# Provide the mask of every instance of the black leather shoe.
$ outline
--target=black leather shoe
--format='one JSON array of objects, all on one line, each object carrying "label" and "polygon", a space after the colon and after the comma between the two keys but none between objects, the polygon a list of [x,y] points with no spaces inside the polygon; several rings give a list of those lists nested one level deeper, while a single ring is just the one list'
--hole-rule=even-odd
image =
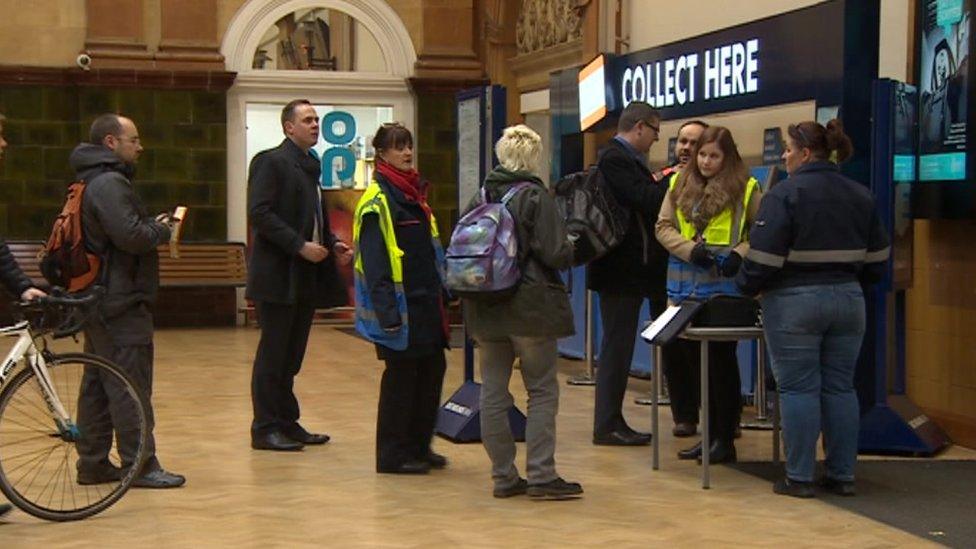
[{"label": "black leather shoe", "polygon": [[12,506],[13,505],[4,503],[5,504],[0,504],[0,517],[4,516],[12,510]]},{"label": "black leather shoe", "polygon": [[76,482],[80,485],[94,485],[115,482],[119,481],[123,475],[123,469],[108,465],[107,466],[91,470],[79,470],[77,476]]},{"label": "black leather shoe", "polygon": [[285,434],[285,436],[293,440],[293,441],[301,443],[305,445],[321,445],[330,441],[330,436],[326,434],[314,434],[303,430],[301,431],[293,431]]},{"label": "black leather shoe", "polygon": [[700,458],[701,454],[702,442],[700,441],[691,447],[680,451],[676,454],[679,460],[691,460]]},{"label": "black leather shoe", "polygon": [[428,474],[432,466],[425,460],[411,460],[394,467],[377,467],[377,473],[394,474]]},{"label": "black leather shoe", "polygon": [[319,445],[327,443],[330,439],[330,436],[326,434],[314,434],[309,432],[298,423],[294,423],[291,427],[282,428],[282,433],[287,437],[297,442],[307,445]]},{"label": "black leather shoe", "polygon": [[140,488],[162,489],[175,488],[183,486],[187,480],[184,476],[168,472],[162,469],[157,469],[146,473],[134,480],[132,486]]},{"label": "black leather shoe", "polygon": [[851,481],[841,481],[827,477],[823,477],[817,484],[828,492],[838,495],[847,497],[856,496],[855,482]]},{"label": "black leather shoe", "polygon": [[630,433],[623,431],[615,431],[602,435],[593,435],[593,445],[618,446],[640,446],[650,444],[651,440],[651,435],[642,433],[634,432]]},{"label": "black leather shoe", "polygon": [[277,431],[258,437],[252,437],[251,445],[253,449],[260,450],[285,451],[301,451],[305,445],[288,437],[282,433]]},{"label": "black leather shoe", "polygon": [[425,459],[432,469],[441,469],[445,468],[448,464],[448,459],[444,456],[433,451],[429,451]]},{"label": "black leather shoe", "polygon": [[697,432],[697,424],[689,422],[677,422],[672,429],[672,434],[676,437],[681,437],[681,438],[694,436]]},{"label": "black leather shoe", "polygon": [[493,497],[498,498],[507,498],[516,496],[526,494],[528,485],[526,479],[522,478],[518,478],[518,480],[512,485],[504,487],[494,487],[493,492]]},{"label": "black leather shoe", "polygon": [[530,484],[527,488],[527,493],[530,498],[535,499],[557,500],[574,499],[581,497],[583,492],[581,484],[574,482],[568,482],[558,477],[552,481],[542,484]]},{"label": "black leather shoe", "polygon": [[777,494],[800,498],[813,498],[815,494],[812,483],[795,481],[788,478],[783,478],[775,481],[773,488],[773,492]]},{"label": "black leather shoe", "polygon": [[[729,463],[736,463],[737,457],[735,446],[731,442],[727,443],[720,440],[716,440],[711,443],[709,454],[709,461],[710,465],[714,464]],[[700,452],[697,461],[702,462]]]}]

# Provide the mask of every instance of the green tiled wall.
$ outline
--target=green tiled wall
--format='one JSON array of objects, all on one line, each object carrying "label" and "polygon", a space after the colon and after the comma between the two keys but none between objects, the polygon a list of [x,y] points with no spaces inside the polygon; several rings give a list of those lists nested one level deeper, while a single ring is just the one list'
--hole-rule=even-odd
[{"label": "green tiled wall", "polygon": [[437,219],[442,241],[446,244],[450,238],[451,230],[458,215],[457,208],[457,143],[455,97],[454,93],[432,93],[427,92],[417,95],[417,122],[416,139],[419,151],[417,167],[422,176],[432,183],[428,198]]},{"label": "green tiled wall", "polygon": [[226,240],[226,94],[200,91],[26,86],[0,87],[0,112],[5,113],[4,134],[9,144],[0,167],[0,234],[8,239],[41,239],[46,237],[62,203],[64,190],[74,177],[66,161],[74,146],[86,139],[90,123],[98,115],[107,112],[117,112],[135,120],[145,150],[138,164],[135,185],[151,212],[161,212],[183,203],[191,208],[183,233],[185,240]]}]

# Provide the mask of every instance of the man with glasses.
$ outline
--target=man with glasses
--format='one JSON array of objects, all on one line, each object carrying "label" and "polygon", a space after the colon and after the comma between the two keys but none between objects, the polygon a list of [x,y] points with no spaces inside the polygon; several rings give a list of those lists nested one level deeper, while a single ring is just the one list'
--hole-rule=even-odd
[{"label": "man with glasses", "polygon": [[[159,285],[159,260],[157,247],[168,241],[173,226],[169,214],[151,217],[132,184],[136,163],[143,150],[136,125],[130,119],[114,114],[104,114],[95,119],[90,128],[89,142],[78,145],[68,158],[77,180],[86,182],[82,203],[82,223],[86,247],[102,259],[101,283],[107,289],[99,311],[85,326],[85,349],[120,365],[149,398],[152,392],[153,364],[153,309]],[[121,477],[123,470],[114,466],[107,458],[112,447],[112,428],[117,432],[117,444],[123,467],[131,466],[139,442],[130,401],[121,388],[98,377],[96,373],[84,372],[78,406],[78,422],[83,432],[107,433],[106,437],[86,437],[77,443],[78,461],[78,483],[85,485],[115,482]],[[148,459],[132,486],[146,488],[175,488],[185,484],[185,477],[164,470],[155,455],[154,414],[149,411]]]},{"label": "man with glasses", "polygon": [[647,154],[658,137],[660,126],[660,114],[647,103],[634,101],[625,107],[619,119],[617,133],[599,153],[598,165],[608,186],[619,204],[630,211],[628,230],[619,246],[589,265],[586,284],[599,295],[603,334],[597,371],[593,435],[593,443],[599,445],[626,446],[650,444],[651,435],[633,430],[626,422],[621,411],[636,337],[641,304],[648,298],[654,317],[663,312],[666,302],[665,295],[667,254],[654,237],[653,229],[667,188],[667,181],[656,182],[647,164]]}]

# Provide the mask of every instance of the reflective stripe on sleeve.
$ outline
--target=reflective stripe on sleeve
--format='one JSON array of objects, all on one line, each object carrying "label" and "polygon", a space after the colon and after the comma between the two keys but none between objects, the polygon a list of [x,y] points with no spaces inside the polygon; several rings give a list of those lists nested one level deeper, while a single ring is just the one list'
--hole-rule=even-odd
[{"label": "reflective stripe on sleeve", "polygon": [[857,249],[853,250],[790,250],[787,261],[795,263],[855,263],[864,262],[867,251],[866,249]]},{"label": "reflective stripe on sleeve", "polygon": [[865,259],[864,261],[869,263],[882,262],[887,260],[890,255],[891,248],[889,246],[879,250],[875,251],[866,253]]},{"label": "reflective stripe on sleeve", "polygon": [[783,266],[787,258],[783,256],[761,251],[751,247],[747,253],[746,258],[749,260],[762,265],[778,268]]}]

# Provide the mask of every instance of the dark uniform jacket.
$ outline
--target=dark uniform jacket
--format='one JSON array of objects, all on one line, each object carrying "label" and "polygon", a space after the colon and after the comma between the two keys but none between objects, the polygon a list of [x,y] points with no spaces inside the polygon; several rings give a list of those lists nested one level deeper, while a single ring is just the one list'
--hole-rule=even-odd
[{"label": "dark uniform jacket", "polygon": [[736,283],[747,296],[779,288],[812,285],[837,284],[858,281],[876,281],[881,278],[890,250],[887,233],[878,215],[872,195],[868,188],[842,175],[834,163],[823,161],[806,164],[797,169],[789,178],[773,187],[763,198],[755,221],[750,231],[750,249],[736,278]]},{"label": "dark uniform jacket", "polygon": [[[519,285],[514,295],[509,299],[498,302],[481,302],[466,300],[464,307],[466,325],[472,336],[489,340],[513,336],[558,338],[575,334],[575,330],[568,292],[558,272],[573,266],[574,248],[568,239],[566,227],[558,212],[554,201],[540,180],[528,174],[518,174],[497,167],[487,178],[484,185],[490,201],[499,201],[517,181],[528,181],[533,185],[518,192],[507,204],[515,222],[519,247],[518,252],[521,274]],[[477,195],[466,208],[465,213],[482,202]]]},{"label": "dark uniform jacket", "polygon": [[320,162],[286,138],[278,147],[258,153],[251,162],[249,173],[248,213],[252,236],[246,292],[246,297],[252,300],[282,304],[293,304],[310,300],[319,308],[343,305],[347,302],[347,292],[339,278],[333,253],[319,263],[310,262],[300,256],[299,252],[306,241],[313,241],[313,231],[317,216],[320,223],[320,243],[331,250],[336,238],[330,229],[328,216],[321,204],[319,192]]},{"label": "dark uniform jacket", "polygon": [[[425,213],[417,203],[407,199],[402,192],[377,173],[375,179],[387,199],[397,244],[402,251],[403,288],[407,304],[409,347],[401,352],[376,344],[379,359],[419,357],[439,351],[447,346],[446,323],[442,309],[443,289],[429,223]],[[367,287],[379,322],[384,329],[397,327],[401,321],[395,294],[389,257],[376,213],[363,216],[359,245]]]},{"label": "dark uniform jacket", "polygon": [[102,258],[103,264],[99,282],[106,287],[106,295],[100,304],[101,318],[116,343],[122,345],[141,345],[151,343],[153,330],[152,309],[157,297],[159,281],[159,259],[156,247],[168,241],[171,232],[167,225],[156,221],[149,213],[130,181],[134,173],[134,167],[123,162],[109,149],[100,145],[79,144],[68,158],[78,180],[87,182],[82,203],[82,225],[87,247]]},{"label": "dark uniform jacket", "polygon": [[5,241],[0,238],[0,281],[5,289],[13,295],[15,299],[19,299],[21,294],[33,285],[30,279],[26,276],[17,263]]},{"label": "dark uniform jacket", "polygon": [[600,292],[619,293],[664,299],[666,285],[667,263],[668,254],[656,239],[653,231],[667,188],[667,182],[654,182],[648,166],[616,139],[612,139],[601,152],[598,163],[605,180],[618,203],[631,211],[629,229],[620,245],[589,265],[587,274],[588,288]]}]

